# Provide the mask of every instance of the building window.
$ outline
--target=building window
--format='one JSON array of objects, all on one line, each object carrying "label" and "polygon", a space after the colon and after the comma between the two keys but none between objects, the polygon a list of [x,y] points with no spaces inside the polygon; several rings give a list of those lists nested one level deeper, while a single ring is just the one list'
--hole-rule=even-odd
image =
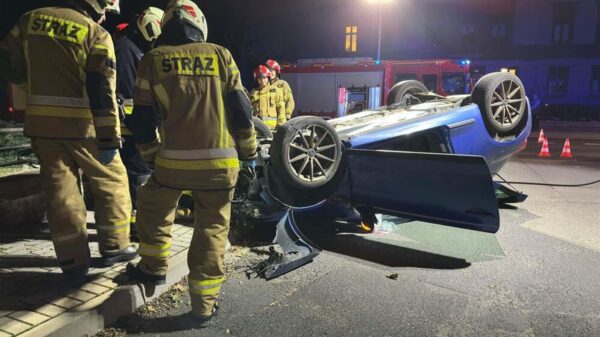
[{"label": "building window", "polygon": [[357,52],[357,44],[358,26],[347,26],[345,30],[345,51],[348,52],[353,53]]},{"label": "building window", "polygon": [[600,1],[597,1],[597,7],[596,26],[596,40],[599,44],[600,42]]},{"label": "building window", "polygon": [[495,24],[492,28],[492,32],[491,34],[493,38],[496,38],[500,39],[505,38],[507,34],[507,27],[505,23],[497,23],[499,24]]},{"label": "building window", "polygon": [[475,41],[475,28],[473,24],[464,24],[461,31],[462,37],[462,41],[463,45],[473,45]]},{"label": "building window", "polygon": [[592,67],[591,77],[590,88],[590,95],[595,97],[599,97],[600,95],[600,65],[598,65]]},{"label": "building window", "polygon": [[576,3],[572,2],[560,2],[554,4],[553,13],[552,38],[552,42],[558,44],[567,44],[571,43],[576,11]]},{"label": "building window", "polygon": [[568,89],[569,73],[569,68],[565,66],[550,66],[548,72],[548,80],[547,95],[551,97],[565,97],[567,93]]}]

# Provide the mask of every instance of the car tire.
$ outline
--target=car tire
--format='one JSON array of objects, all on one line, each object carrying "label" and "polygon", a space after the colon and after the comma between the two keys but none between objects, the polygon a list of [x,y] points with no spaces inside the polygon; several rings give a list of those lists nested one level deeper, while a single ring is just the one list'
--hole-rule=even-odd
[{"label": "car tire", "polygon": [[256,131],[257,135],[257,138],[260,139],[273,138],[273,134],[269,127],[260,119],[256,117],[252,117],[252,122]]},{"label": "car tire", "polygon": [[326,185],[333,180],[339,168],[342,157],[342,145],[334,128],[326,121],[317,117],[308,116],[293,119],[278,128],[270,148],[271,163],[272,169],[284,184],[294,190],[308,191],[312,193],[315,189]]},{"label": "car tire", "polygon": [[387,97],[386,101],[386,105],[390,106],[391,105],[400,103],[404,103],[407,105],[411,105],[421,103],[421,99],[414,94],[416,94],[429,92],[428,88],[422,83],[418,81],[414,80],[409,80],[405,81],[402,81],[394,85],[390,90]]},{"label": "car tire", "polygon": [[492,136],[505,136],[518,133],[523,126],[522,121],[527,118],[527,103],[525,89],[522,83],[518,77],[510,73],[500,72],[496,72],[484,76],[478,81],[473,90],[471,98],[472,102],[478,105],[485,123],[486,127]]}]

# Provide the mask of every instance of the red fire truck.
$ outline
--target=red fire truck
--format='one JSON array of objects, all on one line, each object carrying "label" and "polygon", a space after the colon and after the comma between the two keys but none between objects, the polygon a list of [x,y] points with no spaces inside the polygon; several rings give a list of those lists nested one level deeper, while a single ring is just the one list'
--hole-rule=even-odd
[{"label": "red fire truck", "polygon": [[374,62],[371,58],[352,59],[317,59],[299,60],[297,64],[284,65],[282,72],[282,78],[288,81],[292,89],[296,103],[296,115],[312,115],[330,118],[338,117],[368,109],[378,108],[386,100],[389,89],[396,83],[406,80],[417,80],[423,83],[429,90],[442,95],[452,95],[469,93],[472,87],[469,72],[470,60],[423,60],[389,61]]}]

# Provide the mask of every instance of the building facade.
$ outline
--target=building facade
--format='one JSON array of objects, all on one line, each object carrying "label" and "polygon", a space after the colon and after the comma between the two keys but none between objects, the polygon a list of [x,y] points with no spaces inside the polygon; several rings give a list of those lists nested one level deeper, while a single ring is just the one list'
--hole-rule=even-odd
[{"label": "building facade", "polygon": [[381,6],[382,40],[381,46],[382,58],[392,60],[450,58],[471,60],[474,80],[486,73],[507,69],[516,73],[522,80],[529,95],[537,94],[548,107],[548,111],[568,109],[576,117],[586,118],[591,110],[600,110],[600,0],[398,0],[379,5],[365,1],[349,1],[327,0],[321,6],[322,16],[313,20],[307,15],[312,30],[301,32],[307,40],[297,58],[334,57],[376,57],[378,44],[379,6]]}]

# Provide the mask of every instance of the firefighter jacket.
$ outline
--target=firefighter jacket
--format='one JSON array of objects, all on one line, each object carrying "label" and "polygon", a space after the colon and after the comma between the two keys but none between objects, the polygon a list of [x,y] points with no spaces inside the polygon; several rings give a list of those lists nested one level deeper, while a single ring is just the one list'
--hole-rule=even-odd
[{"label": "firefighter jacket", "polygon": [[281,91],[271,84],[268,84],[262,88],[255,88],[249,94],[253,109],[253,114],[264,121],[270,129],[274,129],[279,126],[285,124],[287,120],[285,112],[285,107]]},{"label": "firefighter jacket", "polygon": [[54,7],[39,9],[26,13],[19,19],[17,24],[0,44],[0,76],[18,84],[26,84],[28,95],[24,130],[25,136],[56,139],[84,139],[95,138],[100,149],[116,148],[120,146],[120,126],[115,94],[116,79],[114,46],[110,34],[84,14],[74,9]]},{"label": "firefighter jacket", "polygon": [[[146,160],[154,161],[154,179],[164,186],[185,189],[212,190],[234,188],[240,167],[238,157],[245,158],[254,156],[256,152],[256,135],[251,119],[251,105],[243,90],[238,69],[229,51],[224,47],[202,42],[193,42],[175,45],[162,45],[145,54],[138,67],[134,100],[134,112],[127,125],[133,132],[142,154]],[[157,132],[160,124],[161,136]]]},{"label": "firefighter jacket", "polygon": [[[117,96],[123,100],[123,114],[122,118],[126,119],[130,117],[133,111],[133,98],[137,67],[140,60],[144,54],[142,50],[128,37],[124,35],[115,40],[115,47],[117,66]],[[150,174],[151,171],[147,164],[142,158],[139,152],[135,146],[131,131],[125,125],[125,123],[121,123],[121,133],[124,137],[124,143],[121,152],[121,156],[129,174],[136,175],[141,175]]]},{"label": "firefighter jacket", "polygon": [[288,120],[290,120],[295,108],[295,103],[290,85],[289,86],[288,82],[279,78],[275,78],[271,83],[273,85],[281,91],[283,96],[283,100],[285,105],[286,117]]}]

